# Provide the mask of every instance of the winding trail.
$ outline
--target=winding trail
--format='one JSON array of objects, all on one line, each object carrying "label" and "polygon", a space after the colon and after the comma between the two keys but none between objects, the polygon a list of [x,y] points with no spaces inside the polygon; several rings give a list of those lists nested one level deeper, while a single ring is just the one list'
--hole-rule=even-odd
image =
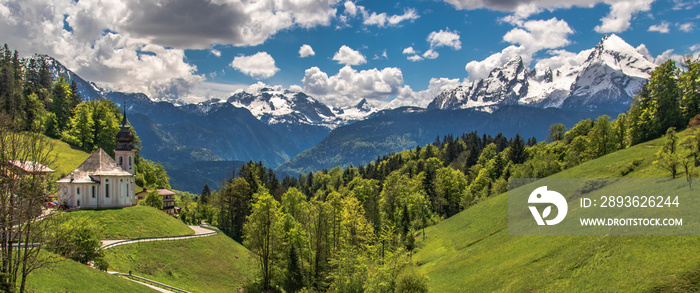
[{"label": "winding trail", "polygon": [[[178,240],[211,236],[219,233],[219,230],[210,226],[206,229],[203,225],[197,226],[191,225],[189,226],[195,233],[194,235],[174,236],[166,237],[144,238],[135,239],[117,240],[108,239],[106,240],[101,240],[102,249],[106,249],[117,246],[136,243],[145,242],[159,241]],[[119,275],[126,279],[149,287],[160,292],[174,292],[169,290],[129,278],[124,276],[125,274],[117,272],[109,271],[110,274]],[[141,277],[138,278],[149,281],[152,283],[160,284],[175,289],[175,291],[183,292],[187,292],[187,291],[161,283]]]},{"label": "winding trail", "polygon": [[106,249],[117,246],[142,242],[160,241],[177,240],[187,239],[194,238],[210,236],[217,234],[219,230],[215,230],[201,227],[202,226],[189,226],[195,233],[194,235],[174,236],[163,237],[145,238],[130,239],[114,240],[113,239],[101,240],[102,245],[102,249]]}]

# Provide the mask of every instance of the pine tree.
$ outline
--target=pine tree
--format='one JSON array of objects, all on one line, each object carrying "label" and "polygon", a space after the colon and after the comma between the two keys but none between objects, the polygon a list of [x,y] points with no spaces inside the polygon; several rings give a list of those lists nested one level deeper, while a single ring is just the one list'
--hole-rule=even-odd
[{"label": "pine tree", "polygon": [[210,188],[209,188],[208,184],[205,184],[199,198],[199,202],[203,204],[207,204],[209,200],[209,198],[211,194]]},{"label": "pine tree", "polygon": [[516,134],[512,141],[510,145],[509,160],[515,164],[522,164],[527,158],[527,154],[525,148],[525,141],[521,138],[519,134]]}]

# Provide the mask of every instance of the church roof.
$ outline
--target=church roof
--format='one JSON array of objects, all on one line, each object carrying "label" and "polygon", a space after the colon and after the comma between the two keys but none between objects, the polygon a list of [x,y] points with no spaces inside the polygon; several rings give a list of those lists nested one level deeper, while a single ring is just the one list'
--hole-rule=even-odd
[{"label": "church roof", "polygon": [[57,181],[59,183],[88,183],[99,182],[91,177],[93,176],[133,176],[132,174],[126,171],[121,167],[117,165],[115,161],[105,152],[100,148],[92,154],[77,168],[74,171]]},{"label": "church roof", "polygon": [[10,163],[16,167],[28,173],[46,173],[53,172],[55,171],[45,166],[40,163],[33,161],[26,161],[13,160],[8,162]]}]

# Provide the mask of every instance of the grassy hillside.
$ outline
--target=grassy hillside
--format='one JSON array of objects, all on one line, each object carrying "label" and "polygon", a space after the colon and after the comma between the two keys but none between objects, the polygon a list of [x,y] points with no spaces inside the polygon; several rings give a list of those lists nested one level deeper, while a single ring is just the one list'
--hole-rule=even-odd
[{"label": "grassy hillside", "polygon": [[141,206],[136,206],[127,208],[103,210],[84,210],[67,213],[72,217],[80,217],[87,218],[91,221],[95,221],[101,227],[105,239],[126,239],[169,236],[188,235],[194,234],[194,231],[188,227],[183,222],[172,217],[161,211],[151,207]]},{"label": "grassy hillside", "polygon": [[28,292],[73,292],[77,293],[82,292],[90,293],[95,292],[156,292],[147,287],[117,276],[102,272],[71,260],[62,258],[51,267],[37,270],[30,275],[28,281]]},{"label": "grassy hillside", "polygon": [[[700,236],[520,236],[508,235],[507,194],[502,194],[476,205],[436,225],[426,229],[426,240],[418,239],[420,249],[412,258],[430,279],[430,289],[437,292],[510,291],[577,291],[590,292],[613,291],[633,292],[648,291],[700,291],[700,259],[693,257],[700,253]],[[610,154],[557,174],[553,177],[563,178],[594,177],[622,177],[623,171],[629,171],[625,177],[668,177],[667,173],[655,167],[652,162],[662,141],[659,139]],[[638,165],[635,169],[631,163],[636,160]],[[680,135],[688,135],[688,130]]]},{"label": "grassy hillside", "polygon": [[130,270],[135,274],[192,292],[234,292],[253,279],[258,265],[251,256],[248,250],[228,237],[220,233],[214,236],[174,241],[147,242],[120,246],[106,250],[106,254],[111,270],[126,272]]},{"label": "grassy hillside", "polygon": [[48,166],[54,170],[58,180],[65,175],[69,173],[82,164],[84,160],[88,158],[90,154],[82,150],[73,147],[62,141],[55,139],[49,139],[52,143],[54,148],[53,152],[57,155],[57,159],[54,165]]}]

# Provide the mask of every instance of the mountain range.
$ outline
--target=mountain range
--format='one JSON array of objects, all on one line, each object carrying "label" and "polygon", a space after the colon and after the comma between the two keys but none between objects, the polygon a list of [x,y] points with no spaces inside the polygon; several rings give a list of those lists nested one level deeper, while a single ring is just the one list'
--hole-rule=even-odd
[{"label": "mountain range", "polygon": [[103,96],[120,105],[126,102],[128,118],[141,138],[144,158],[162,162],[169,173],[178,174],[178,181],[171,184],[177,189],[198,192],[204,183],[216,186],[219,180],[231,174],[202,178],[186,175],[195,165],[206,174],[206,168],[214,166],[218,171],[226,167],[239,166],[244,161],[260,161],[284,174],[295,174],[332,167],[365,164],[378,156],[429,143],[437,136],[475,131],[494,135],[501,132],[509,136],[519,133],[524,136],[544,139],[548,125],[559,122],[570,126],[578,120],[604,114],[614,115],[627,109],[634,95],[648,78],[655,65],[636,49],[617,36],[605,36],[594,48],[578,53],[586,59],[578,64],[540,70],[527,68],[519,55],[494,70],[485,78],[463,83],[459,86],[442,92],[426,108],[406,107],[395,109],[378,109],[363,99],[354,106],[343,108],[330,107],[302,92],[265,88],[252,92],[238,91],[225,100],[215,99],[195,104],[180,104],[152,100],[143,94],[108,91],[80,77],[49,56],[40,56],[47,60],[54,76],[62,75],[75,82],[84,100]]},{"label": "mountain range", "polygon": [[443,92],[430,103],[427,108],[449,110],[471,108],[481,109],[485,111],[492,111],[496,108],[505,105],[525,105],[544,108],[553,107],[582,111],[589,110],[610,110],[622,112],[628,108],[634,96],[649,77],[656,65],[636,49],[616,35],[606,36],[593,48],[581,53],[588,56],[581,64],[563,66],[559,68],[549,68],[539,71],[524,66],[522,57],[516,56],[501,67],[494,68],[488,76]]}]

